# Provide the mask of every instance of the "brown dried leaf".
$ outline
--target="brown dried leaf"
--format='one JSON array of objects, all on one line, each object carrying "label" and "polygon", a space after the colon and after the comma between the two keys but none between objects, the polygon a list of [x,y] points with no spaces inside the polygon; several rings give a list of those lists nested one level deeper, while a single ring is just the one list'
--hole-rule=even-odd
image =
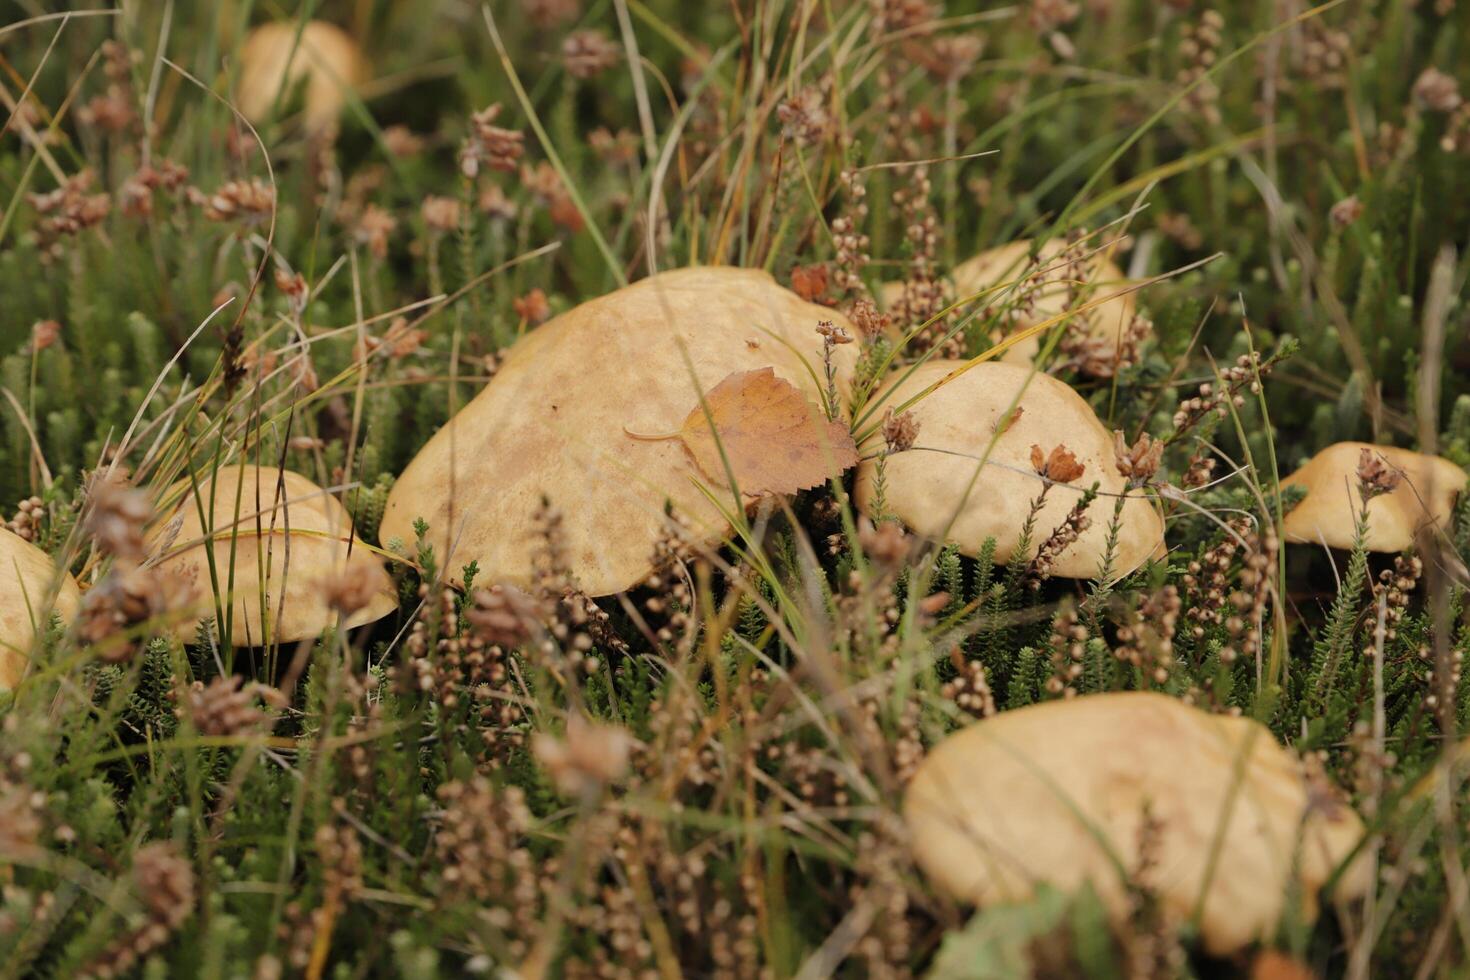
[{"label": "brown dried leaf", "polygon": [[705,400],[710,414],[706,417],[704,406],[696,405],[685,420],[679,434],[691,457],[709,479],[724,483],[728,476],[720,448],[741,491],[749,495],[788,494],[817,485],[857,463],[859,455],[851,433],[843,423],[826,420],[797,387],[777,377],[771,367],[730,374],[708,393]]}]

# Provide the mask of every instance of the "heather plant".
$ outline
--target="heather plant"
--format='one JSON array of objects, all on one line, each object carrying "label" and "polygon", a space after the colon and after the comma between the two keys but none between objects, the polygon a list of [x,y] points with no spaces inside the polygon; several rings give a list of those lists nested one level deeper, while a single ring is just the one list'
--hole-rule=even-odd
[{"label": "heather plant", "polygon": [[[1466,648],[1470,493],[1401,548],[1373,550],[1374,501],[1404,492],[1404,467],[1369,449],[1341,480],[1343,547],[1290,530],[1306,491],[1286,478],[1331,443],[1360,442],[1470,462],[1466,263],[1470,8],[1459,2],[1144,0],[763,0],[691,5],[663,0],[461,0],[57,6],[14,0],[0,38],[0,530],[53,562],[40,577],[0,569],[26,631],[15,685],[0,694],[0,967],[4,976],[437,976],[1452,977],[1470,968]],[[947,736],[1033,704],[1147,690],[1215,715],[1255,719],[1300,765],[1310,816],[1348,807],[1365,829],[1330,878],[1367,880],[1358,895],[1287,904],[1273,930],[1222,955],[1165,894],[1168,812],[1137,813],[1136,863],[1118,866],[1126,915],[1096,890],[1039,882],[1029,896],[971,907],[917,864],[904,791]],[[444,527],[384,534],[393,486],[424,445],[557,315],[655,273],[695,265],[757,268],[825,312],[807,325],[813,418],[794,385],[771,377],[693,395],[680,432],[651,434],[692,457],[731,531],[713,544],[673,507],[646,548],[648,576],[625,592],[589,596],[566,528],[595,512],[607,472],[526,503],[534,573],[511,583],[442,545]],[[940,359],[979,368],[1002,359],[1072,388],[1113,438],[1104,474],[1068,432],[1032,448],[1013,541],[918,534],[899,509],[905,461],[939,456],[921,395],[893,398],[896,382]],[[295,572],[330,625],[283,640],[284,597],[254,574],[248,616],[228,596],[245,576],[327,531],[271,524],[270,485],[225,487],[232,513],[216,527],[221,482],[250,468],[298,474],[345,509],[343,538],[387,574]],[[1131,494],[1161,515],[1167,545],[1132,563],[1119,557]],[[280,57],[311,68],[259,90],[259,25],[271,23]],[[634,404],[647,393],[587,348],[584,378]],[[1059,562],[1090,532],[1103,542],[1094,575],[1063,578]],[[965,259],[1020,242],[997,276],[967,290]],[[734,436],[724,425],[756,393],[783,406]],[[1026,419],[1022,394],[983,432],[990,446]],[[756,471],[778,492],[730,496],[737,477]],[[198,572],[174,576],[169,559],[193,547]],[[969,461],[981,502],[990,450]]]}]

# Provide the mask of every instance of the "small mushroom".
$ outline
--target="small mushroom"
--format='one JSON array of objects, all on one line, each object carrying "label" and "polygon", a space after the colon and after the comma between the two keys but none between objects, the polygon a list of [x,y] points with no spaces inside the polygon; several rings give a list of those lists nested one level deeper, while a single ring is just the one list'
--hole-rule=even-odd
[{"label": "small mushroom", "polygon": [[1404,449],[1343,441],[1326,448],[1281,482],[1283,487],[1302,486],[1308,493],[1284,518],[1284,532],[1288,542],[1321,544],[1346,550],[1354,547],[1355,527],[1363,506],[1358,471],[1366,450],[1370,465],[1386,467],[1384,473],[1393,488],[1369,499],[1365,545],[1370,552],[1399,552],[1412,546],[1421,529],[1446,526],[1451,520],[1456,496],[1466,486],[1467,473],[1449,460]]},{"label": "small mushroom", "polygon": [[[396,608],[392,581],[378,556],[354,534],[351,517],[338,499],[302,475],[272,467],[222,466],[213,477],[200,479],[197,499],[187,478],[173,485],[162,495],[166,513],[148,532],[159,572],[192,583],[200,596],[197,615],[177,626],[177,636],[191,639],[201,619],[215,614],[208,548],[212,548],[219,594],[232,597],[232,643],[238,647],[312,639],[340,621],[346,629],[378,620]],[[210,517],[208,531],[201,522],[201,504]]]},{"label": "small mushroom", "polygon": [[[945,739],[922,763],[907,790],[903,809],[917,862],[938,888],[959,900],[982,905],[1023,900],[1042,882],[1069,891],[1089,882],[1116,922],[1126,920],[1130,907],[1126,876],[1138,873],[1141,847],[1148,846],[1153,858],[1142,879],[1176,921],[1187,921],[1198,911],[1205,950],[1224,956],[1273,933],[1297,884],[1305,916],[1315,916],[1317,892],[1359,843],[1365,830],[1357,815],[1307,779],[1298,761],[1278,745],[1269,730],[1251,719],[1210,714],[1158,693],[1120,692],[1036,704],[983,720]],[[1338,879],[1337,894],[1350,899],[1365,890],[1371,873],[1364,861],[1354,861]]]},{"label": "small mushroom", "polygon": [[[1040,247],[1036,264],[1029,261],[1032,241],[1020,240],[986,250],[954,267],[945,292],[949,298],[966,298],[998,286],[974,302],[978,307],[997,306],[1014,313],[1011,329],[1020,331],[1067,311],[1070,292],[1076,288],[1063,254],[1067,248],[1065,240],[1053,238]],[[1135,301],[1133,292],[1100,303],[1086,314],[1086,334],[1115,348],[1121,346],[1134,318]],[[1085,250],[1087,271],[1086,301],[1119,292],[1129,284],[1121,270],[1109,258],[1106,242],[1090,243],[1074,246]],[[1029,364],[1039,351],[1043,335],[1021,341],[1003,353],[999,359],[1011,363]],[[880,294],[886,308],[892,309],[903,293],[903,283],[886,283]],[[1038,283],[1014,282],[1046,269]],[[1005,338],[995,335],[991,340],[998,342]]]},{"label": "small mushroom", "polygon": [[80,601],[78,585],[70,574],[60,572],[50,557],[42,550],[6,528],[0,527],[0,690],[13,690],[25,673],[37,632],[46,628],[51,610],[68,620],[76,614]]},{"label": "small mushroom", "polygon": [[301,27],[298,44],[298,24],[293,21],[266,22],[251,31],[244,41],[239,56],[240,66],[236,89],[236,106],[251,122],[263,122],[279,101],[284,105],[297,85],[304,83],[303,99],[305,129],[318,134],[334,126],[347,102],[347,94],[368,77],[367,63],[356,42],[341,29],[327,22],[312,20]]},{"label": "small mushroom", "polygon": [[[977,556],[988,538],[996,538],[995,560],[1008,563],[1017,551],[1028,512],[1045,483],[1032,464],[1032,446],[1048,454],[1059,445],[1072,452],[1083,471],[1070,482],[1053,484],[1037,516],[1026,559],[1034,558],[1042,542],[1060,525],[1086,488],[1097,482],[1100,496],[1088,509],[1089,526],[1051,564],[1050,574],[1070,578],[1092,578],[1102,570],[1117,495],[1126,493],[1111,568],[1114,577],[1129,573],[1163,548],[1163,519],[1141,490],[1130,490],[1117,465],[1114,437],[1100,422],[1087,402],[1064,382],[1019,365],[985,362],[972,367],[917,401],[910,409],[919,430],[914,448],[888,455],[884,464],[886,509],[914,531],[931,539],[955,543],[966,555]],[[898,375],[879,392],[889,392],[883,404],[894,410],[966,362],[935,360]],[[870,459],[859,468],[856,492],[858,504],[875,519],[877,462]],[[987,463],[976,478],[982,456]]]},{"label": "small mushroom", "polygon": [[[440,568],[452,576],[472,559],[478,562],[480,580],[524,586],[534,585],[538,558],[547,546],[535,523],[543,498],[560,513],[559,550],[572,577],[590,595],[607,595],[632,587],[650,573],[655,544],[670,525],[664,506],[669,502],[692,540],[714,544],[728,532],[728,497],[713,503],[700,487],[711,485],[678,440],[651,441],[630,434],[675,432],[707,394],[731,374],[769,367],[816,403],[822,390],[823,320],[855,336],[855,329],[837,312],[802,300],[762,271],[702,266],[665,272],[575,307],[532,330],[514,346],[489,385],[430,440],[393,486],[381,526],[380,540],[413,542],[415,518],[426,519]],[[856,359],[855,343],[830,347],[839,393],[847,388]]]}]

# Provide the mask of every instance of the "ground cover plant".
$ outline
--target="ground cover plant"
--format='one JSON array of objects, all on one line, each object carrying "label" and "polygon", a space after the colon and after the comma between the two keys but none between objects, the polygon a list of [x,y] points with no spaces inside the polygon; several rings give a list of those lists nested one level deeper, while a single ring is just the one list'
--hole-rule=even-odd
[{"label": "ground cover plant", "polygon": [[1011,5],[930,0],[327,0],[65,4],[10,0],[0,27],[0,968],[4,976],[368,977],[409,976],[1453,977],[1470,970],[1467,713],[1470,384],[1464,253],[1470,220],[1470,9],[1454,0],[1019,0]]}]

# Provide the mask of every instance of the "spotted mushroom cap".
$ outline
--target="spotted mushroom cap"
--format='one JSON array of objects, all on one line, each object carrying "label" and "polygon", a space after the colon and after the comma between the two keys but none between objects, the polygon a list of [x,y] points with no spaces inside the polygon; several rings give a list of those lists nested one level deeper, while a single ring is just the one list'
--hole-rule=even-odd
[{"label": "spotted mushroom cap", "polygon": [[232,644],[241,647],[312,639],[338,623],[339,616],[328,600],[329,590],[348,576],[358,577],[367,595],[367,603],[347,616],[342,625],[351,628],[378,620],[396,608],[393,584],[379,556],[355,536],[350,516],[339,500],[305,476],[275,467],[221,466],[214,478],[200,478],[198,499],[205,502],[211,533],[207,535],[188,479],[176,483],[163,494],[162,506],[168,509],[149,531],[149,550],[161,556],[157,572],[191,582],[199,598],[198,614],[177,626],[177,635],[191,639],[200,619],[213,615],[213,591],[207,548],[212,547],[219,591],[233,595]]},{"label": "spotted mushroom cap", "polygon": [[[1157,860],[1147,882],[1174,916],[1188,921],[1199,907],[1203,944],[1213,955],[1226,955],[1274,933],[1296,883],[1302,885],[1303,914],[1315,916],[1317,894],[1365,833],[1357,814],[1306,778],[1299,760],[1278,745],[1270,731],[1253,720],[1210,714],[1158,693],[1120,692],[1041,703],[984,719],[944,740],[924,761],[905,792],[904,813],[917,863],[942,892],[979,906],[1026,899],[1041,882],[1069,891],[1089,882],[1116,921],[1125,921],[1131,908],[1124,877],[1140,866],[1140,839],[1147,833]],[[1338,895],[1352,898],[1367,889],[1367,863],[1355,860],[1338,880]]]},{"label": "spotted mushroom cap", "polygon": [[[1037,264],[1029,263],[1031,240],[1020,240],[989,249],[955,266],[944,287],[947,299],[969,297],[995,286],[1001,287],[974,302],[978,306],[996,305],[1015,313],[1013,329],[1019,331],[1063,313],[1068,308],[1069,274],[1060,257],[1067,247],[1065,240],[1053,238],[1040,247]],[[1135,294],[1129,293],[1103,302],[1086,314],[1086,334],[1119,345],[1135,314]],[[1088,300],[1116,292],[1129,284],[1105,248],[1088,258]],[[1007,363],[1029,364],[1039,351],[1044,335],[1023,340],[1005,351],[999,359]],[[879,294],[885,308],[891,310],[903,295],[903,283],[893,281],[884,285]],[[1048,270],[1039,286],[1010,283],[1042,268]],[[1091,243],[1083,247],[1090,252],[1100,247]],[[992,337],[993,343],[1005,339],[999,335]]]},{"label": "spotted mushroom cap", "polygon": [[0,526],[0,690],[13,690],[25,674],[38,627],[44,631],[49,622],[51,612],[58,613],[64,621],[73,618],[79,608],[80,592],[71,574],[59,572],[54,561],[42,550],[6,528]]},{"label": "spotted mushroom cap", "polygon": [[[675,432],[707,392],[732,373],[768,367],[818,403],[822,358],[821,321],[832,321],[855,337],[853,325],[835,311],[803,301],[764,272],[723,267],[698,267],[661,273],[564,312],[529,333],[514,346],[488,386],[433,437],[394,484],[381,526],[381,541],[414,541],[413,520],[426,519],[440,567],[453,576],[472,559],[478,562],[480,581],[533,585],[537,556],[546,545],[535,524],[543,497],[559,512],[562,552],[571,576],[594,597],[629,589],[650,573],[654,546],[669,526],[664,503],[670,503],[694,540],[717,544],[730,526],[699,485],[709,485],[678,440],[636,440],[627,434]],[[856,344],[844,344],[833,349],[839,388],[846,391],[856,358]]]},{"label": "spotted mushroom cap", "polygon": [[368,78],[367,63],[357,43],[341,29],[325,21],[312,20],[299,30],[295,20],[263,23],[248,34],[239,53],[240,68],[235,91],[236,106],[251,122],[263,122],[277,103],[278,93],[284,106],[294,86],[304,82],[303,100],[305,129],[314,132],[324,131],[337,121],[348,101],[347,93]]},{"label": "spotted mushroom cap", "polygon": [[[1102,569],[1117,495],[1127,492],[1126,481],[1117,469],[1114,438],[1083,399],[1064,382],[1019,365],[985,362],[973,367],[919,400],[910,409],[919,426],[916,447],[886,458],[886,509],[919,535],[956,544],[965,555],[977,556],[990,536],[996,538],[995,560],[1005,564],[1015,555],[1030,506],[1045,485],[1031,464],[1032,445],[1046,453],[1063,444],[1083,466],[1083,474],[1070,484],[1054,484],[1038,514],[1027,555],[1028,560],[1095,481],[1101,493],[1086,512],[1091,524],[1061,555],[1051,570],[1055,576],[1086,579],[1097,576]],[[1154,505],[1141,490],[1133,490],[1122,507],[1119,537],[1111,565],[1114,577],[1126,574],[1163,549],[1163,521]],[[895,409],[966,363],[961,360],[928,361],[906,376],[901,371],[878,392],[892,391],[883,405]],[[875,518],[877,461],[869,459],[859,467],[855,498],[864,511]],[[977,477],[975,472],[989,449],[985,466]],[[863,448],[870,455],[878,448],[876,443]]]},{"label": "spotted mushroom cap", "polygon": [[1354,546],[1355,525],[1363,504],[1356,472],[1364,449],[1387,464],[1400,477],[1394,490],[1369,500],[1366,549],[1377,552],[1398,552],[1412,546],[1421,528],[1449,526],[1457,494],[1464,489],[1468,477],[1464,469],[1446,459],[1398,448],[1343,441],[1326,448],[1281,482],[1283,486],[1302,486],[1308,493],[1284,518],[1286,540],[1348,549]]}]

